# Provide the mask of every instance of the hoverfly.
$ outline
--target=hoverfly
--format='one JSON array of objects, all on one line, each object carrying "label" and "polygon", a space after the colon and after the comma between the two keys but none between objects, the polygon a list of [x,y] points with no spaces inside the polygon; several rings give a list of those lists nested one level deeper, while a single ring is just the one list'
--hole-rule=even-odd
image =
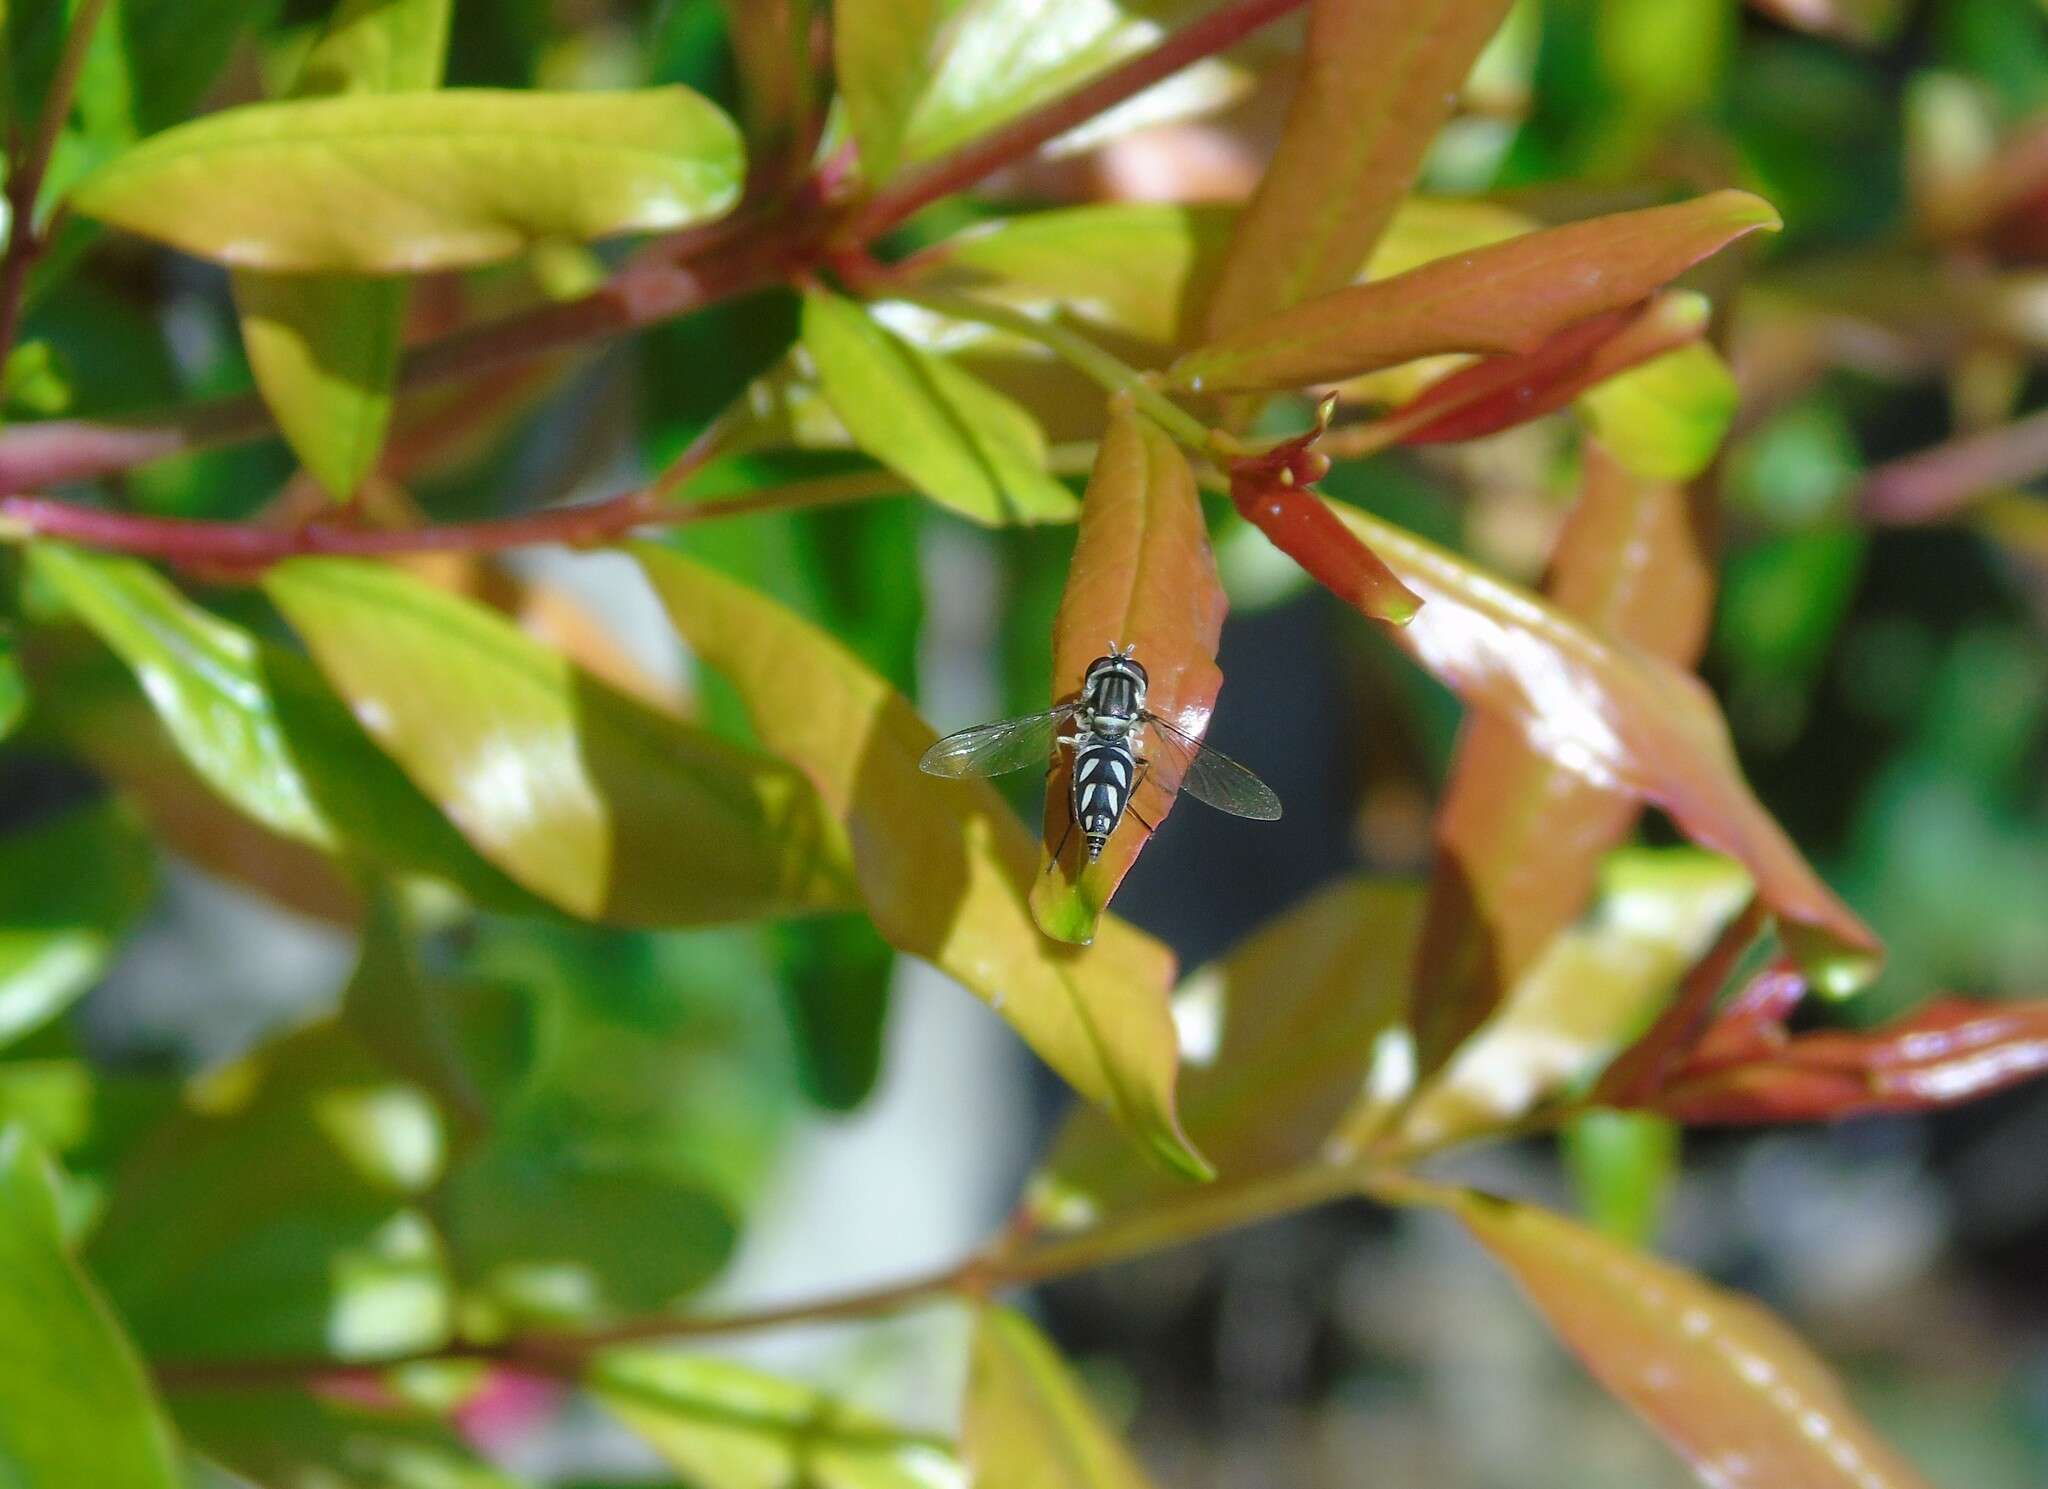
[{"label": "hoverfly", "polygon": [[[999,775],[1045,761],[1055,746],[1073,751],[1069,830],[1078,825],[1086,842],[1088,860],[1095,861],[1120,822],[1151,762],[1140,750],[1140,732],[1149,730],[1152,743],[1182,765],[1181,788],[1197,799],[1226,812],[1255,820],[1278,820],[1282,806],[1272,790],[1245,767],[1145,709],[1148,675],[1134,656],[1135,645],[1119,649],[1113,642],[1109,653],[1088,665],[1078,699],[1037,714],[984,724],[949,735],[928,748],[919,763],[924,772],[953,779]],[[1071,721],[1073,733],[1058,732]]]}]

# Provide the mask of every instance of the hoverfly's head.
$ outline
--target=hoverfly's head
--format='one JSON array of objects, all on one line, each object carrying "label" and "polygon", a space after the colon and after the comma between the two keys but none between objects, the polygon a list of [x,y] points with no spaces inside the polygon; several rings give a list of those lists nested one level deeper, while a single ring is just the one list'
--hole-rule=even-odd
[{"label": "hoverfly's head", "polygon": [[1147,671],[1134,657],[1135,643],[1120,648],[1113,642],[1107,654],[1096,659],[1090,664],[1084,677],[1084,691],[1106,676],[1119,675],[1133,679],[1141,689],[1149,682]]}]

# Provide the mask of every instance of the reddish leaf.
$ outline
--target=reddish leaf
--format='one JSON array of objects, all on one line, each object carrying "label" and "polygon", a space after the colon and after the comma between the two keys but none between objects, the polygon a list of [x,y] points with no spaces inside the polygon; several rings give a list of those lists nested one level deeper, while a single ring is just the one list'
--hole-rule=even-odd
[{"label": "reddish leaf", "polygon": [[1508,8],[1508,0],[1314,0],[1303,69],[1281,143],[1234,235],[1207,317],[1209,334],[1219,337],[1286,307],[1350,282],[1413,183],[1426,149],[1455,102],[1457,89]]},{"label": "reddish leaf", "polygon": [[[1677,993],[1649,1028],[1602,1073],[1593,1098],[1597,1104],[1637,1105],[1662,1086],[1676,1067],[1696,1048],[1713,1015],[1713,1005],[1727,979],[1764,927],[1761,907],[1753,898],[1740,916],[1731,921],[1686,976]],[[1803,994],[1804,981],[1795,970],[1791,972]]]},{"label": "reddish leaf", "polygon": [[1411,624],[1391,631],[1391,638],[1474,708],[1514,722],[1533,751],[1606,790],[1633,795],[1662,807],[1693,840],[1736,858],[1748,867],[1766,904],[1779,916],[1784,936],[1831,991],[1854,989],[1874,973],[1881,947],[1871,932],[1822,882],[1746,785],[1716,702],[1695,677],[1634,645],[1606,638],[1543,600],[1406,531],[1355,509],[1333,504],[1331,510],[1425,602]]},{"label": "reddish leaf", "polygon": [[1392,1180],[1381,1191],[1394,1202],[1436,1204],[1452,1212],[1508,1272],[1557,1334],[1607,1390],[1631,1407],[1688,1461],[1704,1484],[1722,1489],[1925,1489],[1925,1481],[1863,1422],[1829,1370],[1792,1331],[1760,1305],[1538,1208],[1412,1181]]},{"label": "reddish leaf", "polygon": [[[1602,855],[1630,831],[1641,807],[1638,796],[1596,782],[1532,747],[1514,720],[1482,712],[1466,722],[1437,826],[1438,855],[1415,986],[1414,1023],[1421,1069],[1434,1070],[1491,1013],[1548,944],[1586,906]],[[1682,665],[1691,663],[1703,645],[1711,610],[1712,566],[1688,492],[1678,484],[1637,479],[1588,439],[1582,496],[1560,535],[1547,587],[1557,609],[1607,636]]]},{"label": "reddish leaf", "polygon": [[1488,358],[1433,384],[1412,401],[1368,427],[1379,436],[1373,443],[1432,444],[1474,439],[1554,412],[1605,380],[1698,338],[1706,328],[1707,304],[1696,295],[1671,292],[1638,306],[1593,317],[1557,331],[1531,353]]},{"label": "reddish leaf", "polygon": [[1315,430],[1259,454],[1237,458],[1230,463],[1230,495],[1239,512],[1314,578],[1339,597],[1373,618],[1405,626],[1422,602],[1366,543],[1333,517],[1323,498],[1309,484],[1327,472],[1329,461],[1312,447],[1323,431],[1333,400],[1325,399]]},{"label": "reddish leaf", "polygon": [[1633,305],[1724,246],[1756,230],[1779,228],[1778,214],[1763,200],[1741,191],[1719,191],[1689,202],[1600,217],[1532,233],[1431,263],[1392,278],[1344,288],[1249,322],[1177,361],[1171,370],[1175,383],[1192,391],[1226,393],[1291,388],[1339,380],[1427,355],[1453,352],[1530,354],[1548,337],[1576,321]]},{"label": "reddish leaf", "polygon": [[1761,976],[1712,1028],[1677,1074],[1645,1103],[1690,1124],[1776,1123],[1836,1119],[1872,1113],[1935,1109],[1971,1101],[2048,1071],[2048,1001],[1991,1004],[1956,998],[1937,998],[1909,1016],[1875,1030],[1788,1034],[1784,1022],[1805,990],[1803,980],[1784,968]]},{"label": "reddish leaf", "polygon": [[[1227,604],[1217,573],[1191,469],[1172,439],[1121,399],[1115,402],[1083,502],[1078,538],[1055,626],[1053,670],[1055,702],[1076,697],[1088,664],[1115,646],[1133,646],[1149,677],[1147,708],[1197,740],[1204,736],[1223,678],[1214,660]],[[1041,929],[1058,940],[1088,944],[1105,907],[1151,835],[1139,816],[1157,826],[1174,806],[1185,762],[1170,750],[1156,749],[1123,821],[1093,864],[1073,823],[1069,800],[1073,757],[1059,751],[1046,791],[1044,868],[1031,895],[1032,912]]]}]

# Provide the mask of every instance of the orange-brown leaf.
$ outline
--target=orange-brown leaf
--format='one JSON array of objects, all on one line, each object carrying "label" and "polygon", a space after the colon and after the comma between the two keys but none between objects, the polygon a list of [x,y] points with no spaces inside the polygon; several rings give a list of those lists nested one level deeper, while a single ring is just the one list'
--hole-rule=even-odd
[{"label": "orange-brown leaf", "polygon": [[1174,381],[1192,391],[1227,393],[1282,389],[1332,382],[1423,356],[1454,352],[1527,354],[1572,322],[1619,309],[1643,299],[1707,256],[1749,233],[1781,225],[1775,210],[1752,194],[1728,189],[1679,204],[1599,217],[1529,234],[1430,263],[1395,277],[1343,288],[1244,324],[1173,364]]},{"label": "orange-brown leaf", "polygon": [[1206,316],[1209,335],[1216,337],[1352,280],[1413,182],[1428,146],[1452,107],[1465,75],[1508,9],[1508,0],[1314,0],[1303,69],[1282,140],[1233,238]]},{"label": "orange-brown leaf", "polygon": [[[1077,542],[1055,626],[1053,668],[1055,702],[1077,696],[1087,666],[1114,646],[1133,646],[1149,677],[1147,708],[1197,740],[1205,734],[1223,678],[1215,659],[1227,602],[1218,577],[1192,472],[1174,441],[1124,400],[1114,403],[1084,499]],[[1138,814],[1157,827],[1174,805],[1184,764],[1172,751],[1156,750],[1125,817],[1095,863],[1089,863],[1079,832],[1073,831],[1069,799],[1071,755],[1062,750],[1048,783],[1045,810],[1045,866],[1030,899],[1039,927],[1058,940],[1088,944],[1099,916],[1150,837]]]},{"label": "orange-brown leaf", "polygon": [[[1438,820],[1438,857],[1415,985],[1414,1022],[1421,1068],[1434,1069],[1488,1016],[1555,935],[1578,916],[1592,892],[1600,858],[1630,830],[1641,808],[1638,796],[1599,784],[1531,747],[1515,721],[1478,712],[1465,725]],[[1691,665],[1704,642],[1711,611],[1712,566],[1687,489],[1677,484],[1635,477],[1589,440],[1585,445],[1583,494],[1559,537],[1547,588],[1557,608],[1605,635],[1682,666]]]},{"label": "orange-brown leaf", "polygon": [[1720,710],[1704,686],[1690,674],[1626,641],[1611,640],[1543,600],[1392,524],[1334,503],[1330,508],[1426,602],[1407,626],[1389,630],[1390,638],[1477,710],[1507,718],[1535,752],[1605,790],[1630,794],[1662,807],[1691,839],[1744,862],[1787,939],[1831,989],[1848,991],[1874,974],[1881,948],[1875,937],[1819,878],[1744,781]]},{"label": "orange-brown leaf", "polygon": [[1508,1272],[1561,1339],[1605,1387],[1655,1428],[1707,1483],[1725,1489],[1924,1489],[1926,1481],[1864,1423],[1830,1371],[1789,1328],[1758,1304],[1543,1210],[1478,1194],[1396,1181],[1385,1197],[1404,1202],[1434,1203],[1451,1211]]}]

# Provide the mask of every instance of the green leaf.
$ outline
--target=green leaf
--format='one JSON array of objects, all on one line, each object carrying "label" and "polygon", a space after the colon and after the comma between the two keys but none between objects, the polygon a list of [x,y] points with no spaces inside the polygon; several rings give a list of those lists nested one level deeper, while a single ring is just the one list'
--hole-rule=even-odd
[{"label": "green leaf", "polygon": [[835,74],[864,175],[873,184],[885,179],[896,170],[909,113],[929,76],[929,52],[943,19],[956,7],[952,0],[843,0],[832,9]]},{"label": "green leaf", "polygon": [[985,782],[941,782],[918,771],[917,760],[937,737],[897,692],[829,636],[761,596],[671,553],[645,545],[635,551],[671,619],[696,654],[738,688],[764,746],[801,766],[852,837],[856,878],[871,918],[890,943],[941,968],[986,1000],[1083,1096],[1106,1107],[1161,1160],[1185,1175],[1206,1171],[1179,1131],[1173,1095],[1177,1051],[1166,999],[1173,963],[1165,948],[1113,917],[1104,916],[1095,942],[1085,951],[1047,941],[1031,920],[1028,899],[1039,870],[1036,845],[995,788]]},{"label": "green leaf", "polygon": [[149,138],[79,184],[71,204],[86,215],[232,266],[282,272],[391,274],[466,267],[514,256],[541,240],[675,229],[718,216],[737,200],[744,162],[736,130],[721,112],[688,89],[673,87],[634,92],[561,94],[468,90],[385,96],[347,96],[231,108]]},{"label": "green leaf", "polygon": [[456,1431],[419,1406],[302,1389],[244,1388],[229,1390],[180,1390],[172,1400],[178,1425],[195,1448],[264,1489],[336,1489],[342,1485],[367,1489],[518,1489],[518,1482],[487,1465]]},{"label": "green leaf", "polygon": [[18,1129],[0,1130],[0,1338],[7,1342],[0,1354],[0,1480],[27,1489],[90,1484],[97,1489],[174,1489],[181,1483],[169,1429],[152,1399],[143,1367],[95,1288],[62,1246],[51,1166]]},{"label": "green leaf", "polygon": [[1740,395],[1733,376],[1717,352],[1703,342],[1693,342],[1615,377],[1579,397],[1578,408],[1590,431],[1623,466],[1641,478],[1684,482],[1702,473],[1719,450],[1737,408]]},{"label": "green leaf", "polygon": [[0,1047],[12,1042],[56,1016],[96,982],[128,926],[140,915],[154,887],[154,867],[147,843],[127,814],[105,805],[78,809],[50,824],[0,840]]},{"label": "green leaf", "polygon": [[483,856],[532,892],[580,917],[632,924],[688,925],[779,916],[845,906],[851,895],[845,838],[799,774],[656,711],[599,682],[489,610],[388,567],[349,560],[297,559],[270,570],[264,586],[368,731]]},{"label": "green leaf", "polygon": [[28,706],[29,698],[26,681],[21,667],[15,638],[11,630],[0,629],[0,740],[6,739],[20,723]]},{"label": "green leaf", "polygon": [[861,448],[906,478],[928,497],[979,522],[992,525],[1072,520],[1079,508],[1073,493],[1046,472],[1044,436],[1028,412],[949,362],[916,347],[883,328],[862,307],[836,296],[813,292],[804,299],[802,344],[815,364],[824,395]]},{"label": "green leaf", "polygon": [[125,69],[134,130],[147,135],[188,117],[227,62],[244,30],[268,20],[274,6],[262,0],[119,0],[106,26],[111,31],[117,23],[119,48]]},{"label": "green leaf", "polygon": [[380,280],[331,275],[277,275],[242,269],[233,276],[233,289],[250,368],[278,426],[309,473],[338,501],[350,498],[376,465],[388,424],[409,285],[404,280]]},{"label": "green leaf", "polygon": [[1452,1212],[1513,1277],[1528,1299],[1601,1384],[1660,1433],[1708,1485],[1800,1486],[1804,1489],[1926,1489],[1926,1482],[1862,1421],[1831,1372],[1789,1328],[1754,1301],[1707,1283],[1695,1275],[1615,1243],[1544,1210],[1476,1193],[1394,1179],[1381,1194],[1394,1202],[1438,1205]]},{"label": "green leaf", "polygon": [[[932,52],[921,60],[920,88],[902,126],[901,157],[911,163],[944,154],[1157,45],[1163,32],[1211,7],[1190,0],[950,0]],[[888,0],[876,8],[889,11]]]},{"label": "green leaf", "polygon": [[1159,348],[1172,348],[1188,340],[1201,304],[1220,262],[1235,214],[1227,207],[1118,203],[1024,213],[991,221],[952,237],[907,265],[923,287],[968,290],[1025,307],[1057,306],[1091,326]]},{"label": "green leaf", "polygon": [[165,579],[140,561],[101,557],[60,544],[40,543],[31,548],[31,571],[60,595],[70,610],[130,667],[183,754],[216,790],[277,833],[330,849],[338,843],[334,827],[318,808],[289,751],[273,702],[262,680],[260,650],[254,638],[186,601]]},{"label": "green leaf", "polygon": [[[252,373],[279,427],[309,473],[339,501],[351,496],[376,463],[387,427],[408,289],[404,282],[321,275],[277,276],[244,269],[233,276],[232,284]],[[347,0],[331,21],[303,66],[293,97],[422,91],[438,87],[445,55],[451,0]]]},{"label": "green leaf", "polygon": [[1026,1317],[1009,1309],[986,1305],[977,1310],[961,1447],[977,1489],[1147,1489],[1148,1480],[1130,1452],[1107,1427],[1056,1350]]},{"label": "green leaf", "polygon": [[928,1438],[897,1430],[815,1389],[722,1360],[641,1350],[619,1350],[600,1355],[583,1384],[603,1407],[633,1430],[687,1481],[731,1489],[780,1489],[801,1484],[807,1489],[936,1489],[958,1482],[959,1468],[945,1447]]},{"label": "green leaf", "polygon": [[367,1359],[434,1347],[448,1338],[452,1302],[437,1239],[416,1208],[442,1171],[445,1144],[439,1114],[417,1089],[397,1079],[336,1025],[308,1028],[187,1092],[185,1109],[158,1123],[122,1163],[111,1186],[109,1208],[88,1249],[93,1267],[151,1353],[183,1358],[314,1354],[342,1359]]},{"label": "green leaf", "polygon": [[1666,1199],[1676,1180],[1680,1151],[1680,1132],[1673,1120],[1654,1113],[1595,1108],[1576,1114],[1562,1132],[1562,1152],[1587,1218],[1603,1235],[1627,1245],[1647,1246],[1655,1239]]}]

